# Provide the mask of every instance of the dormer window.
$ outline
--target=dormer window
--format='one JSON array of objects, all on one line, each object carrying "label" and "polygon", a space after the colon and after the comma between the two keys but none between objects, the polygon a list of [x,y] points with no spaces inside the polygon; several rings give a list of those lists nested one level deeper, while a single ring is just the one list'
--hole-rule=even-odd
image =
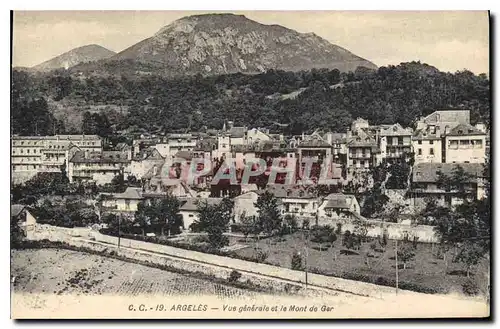
[{"label": "dormer window", "polygon": [[458,134],[463,134],[463,130],[458,130]]}]

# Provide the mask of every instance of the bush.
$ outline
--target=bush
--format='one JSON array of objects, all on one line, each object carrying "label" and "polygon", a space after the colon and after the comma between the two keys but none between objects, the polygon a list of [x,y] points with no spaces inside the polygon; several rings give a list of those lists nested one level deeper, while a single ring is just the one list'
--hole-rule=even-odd
[{"label": "bush", "polygon": [[256,262],[261,263],[262,263],[267,259],[269,254],[267,252],[261,251],[257,251],[255,256]]},{"label": "bush", "polygon": [[335,232],[336,235],[341,235],[342,233],[342,223],[337,223],[336,226],[337,226]]},{"label": "bush", "polygon": [[478,294],[480,290],[478,285],[477,282],[472,279],[467,279],[462,285],[462,292],[468,296],[474,296]]},{"label": "bush", "polygon": [[303,270],[304,268],[302,262],[302,256],[298,253],[297,252],[292,255],[291,264],[291,268],[294,270]]},{"label": "bush", "polygon": [[236,282],[241,278],[242,274],[239,272],[235,270],[232,270],[229,276],[228,281],[232,283]]}]

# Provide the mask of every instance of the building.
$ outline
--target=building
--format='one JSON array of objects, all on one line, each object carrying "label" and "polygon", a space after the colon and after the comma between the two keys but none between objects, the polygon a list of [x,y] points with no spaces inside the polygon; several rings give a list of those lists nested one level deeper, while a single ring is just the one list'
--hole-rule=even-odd
[{"label": "building", "polygon": [[425,129],[430,126],[440,130],[443,133],[447,133],[447,131],[451,129],[460,124],[470,124],[470,110],[462,109],[444,109],[442,110],[438,110],[426,116],[419,119],[416,124],[416,130]]},{"label": "building", "polygon": [[444,162],[449,163],[486,163],[486,134],[478,129],[469,124],[459,124],[444,135],[444,148],[443,152]]},{"label": "building", "polygon": [[360,217],[360,207],[358,202],[355,196],[353,195],[338,193],[332,193],[325,197],[318,208],[318,225],[331,225],[331,221],[342,219],[349,219],[353,220]]},{"label": "building", "polygon": [[98,185],[102,185],[111,183],[112,179],[121,174],[123,175],[131,170],[127,169],[129,168],[131,161],[129,152],[113,151],[92,152],[86,151],[77,151],[69,161],[68,172],[68,176],[70,183],[77,182],[94,182]]},{"label": "building", "polygon": [[426,126],[426,127],[416,130],[412,138],[412,145],[414,156],[415,164],[420,163],[442,163],[443,154],[442,147],[442,137],[441,132],[439,126]]},{"label": "building", "polygon": [[161,167],[165,161],[163,157],[157,149],[152,147],[144,149],[137,153],[132,157],[130,165],[128,169],[127,174],[135,176],[139,180],[148,172],[154,167]]},{"label": "building", "polygon": [[209,205],[218,205],[222,202],[222,198],[186,198],[181,200],[182,204],[180,208],[180,212],[179,212],[182,217],[183,226],[182,226],[184,230],[189,230],[192,224],[199,219],[199,213],[198,208],[200,204],[205,203]]},{"label": "building", "polygon": [[333,162],[337,164],[346,165],[347,163],[347,133],[337,133],[327,132],[323,137],[324,140],[331,145],[333,150],[332,155]]},{"label": "building", "polygon": [[262,141],[270,141],[274,139],[269,135],[269,132],[259,128],[252,128],[246,132],[246,137],[245,144],[250,145],[254,143],[258,143]]},{"label": "building", "polygon": [[316,217],[319,203],[317,193],[313,192],[302,186],[298,185],[268,185],[267,191],[275,195],[281,202],[282,215],[284,216],[289,215],[304,219],[305,218],[311,219]]},{"label": "building", "polygon": [[11,162],[12,180],[14,184],[23,183],[33,177],[39,172],[61,172],[62,169],[67,170],[67,161],[73,154],[77,150],[96,152],[102,152],[102,142],[99,136],[93,135],[57,135],[53,136],[13,136],[11,139]]},{"label": "building", "polygon": [[[179,151],[192,151],[196,147],[197,143],[197,137],[190,133],[183,134],[169,134],[167,137],[168,151],[170,155],[175,155]],[[164,151],[159,150],[161,154]]]},{"label": "building", "polygon": [[385,159],[389,162],[399,162],[406,161],[411,156],[412,148],[412,139],[413,129],[409,128],[404,128],[398,123],[390,125],[381,125],[376,127],[376,135],[378,138],[378,147],[380,151],[380,160]]},{"label": "building", "polygon": [[29,210],[26,206],[18,204],[13,204],[10,209],[11,217],[11,222],[16,222],[20,228],[23,232],[25,237],[29,239],[31,238],[35,230],[35,227],[37,222],[35,217]]},{"label": "building", "polygon": [[127,187],[124,193],[104,193],[100,194],[98,205],[99,207],[101,217],[107,213],[111,213],[133,220],[135,213],[138,209],[138,204],[145,199],[142,195],[142,188]]},{"label": "building", "polygon": [[302,167],[304,166],[303,162],[305,158],[311,159],[315,162],[321,164],[327,158],[331,158],[332,154],[332,145],[326,141],[318,134],[313,134],[300,142],[297,147],[298,159],[299,163]]},{"label": "building", "polygon": [[[431,199],[435,200],[437,204],[442,206],[451,207],[461,203],[466,199],[470,200],[479,199],[484,196],[484,165],[480,163],[420,163],[414,165],[412,173],[412,183],[409,191],[410,205],[417,211],[423,209]],[[462,167],[465,173],[472,177],[459,188],[449,188],[441,185],[439,179],[440,175],[451,176],[458,167]]]},{"label": "building", "polygon": [[237,196],[233,199],[234,201],[234,206],[233,210],[235,223],[240,223],[242,218],[256,218],[258,215],[258,208],[254,206],[257,201],[259,195],[259,191],[250,191]]},{"label": "building", "polygon": [[377,165],[377,153],[378,151],[376,138],[363,130],[356,131],[354,136],[348,136],[347,149],[347,164],[348,172],[352,173],[359,170],[364,171],[369,170]]}]

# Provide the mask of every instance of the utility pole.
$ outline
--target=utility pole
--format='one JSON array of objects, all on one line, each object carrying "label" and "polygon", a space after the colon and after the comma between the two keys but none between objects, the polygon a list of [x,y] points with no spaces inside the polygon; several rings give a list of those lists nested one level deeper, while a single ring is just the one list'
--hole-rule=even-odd
[{"label": "utility pole", "polygon": [[396,296],[398,293],[398,241],[396,237],[395,242],[395,253],[396,277]]},{"label": "utility pole", "polygon": [[305,276],[306,288],[307,290],[308,280],[308,258],[309,254],[308,249],[309,231],[308,229],[307,233],[306,242],[306,247],[305,254],[306,252],[305,263]]},{"label": "utility pole", "polygon": [[121,217],[122,216],[118,215],[118,249],[120,248],[120,244],[121,232]]}]

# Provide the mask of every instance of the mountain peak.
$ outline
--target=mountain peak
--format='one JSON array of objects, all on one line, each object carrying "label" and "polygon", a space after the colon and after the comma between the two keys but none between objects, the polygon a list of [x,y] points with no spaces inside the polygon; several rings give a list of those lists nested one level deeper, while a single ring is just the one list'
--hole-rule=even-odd
[{"label": "mountain peak", "polygon": [[81,63],[87,62],[91,62],[103,59],[109,58],[117,53],[96,44],[90,44],[88,45],[80,46],[53,58],[44,62],[33,67],[34,70],[46,71],[56,69],[63,68],[67,69]]},{"label": "mountain peak", "polygon": [[353,71],[359,66],[377,68],[374,64],[312,33],[303,33],[278,25],[265,25],[247,18],[243,15],[227,13],[213,13],[183,17],[163,27],[151,37],[132,46],[112,57],[107,61],[127,61],[129,67],[135,67],[136,72],[154,72],[169,75],[203,74],[210,75],[238,73],[257,73],[272,69],[291,71],[308,70],[314,68],[336,68],[342,71]]}]

